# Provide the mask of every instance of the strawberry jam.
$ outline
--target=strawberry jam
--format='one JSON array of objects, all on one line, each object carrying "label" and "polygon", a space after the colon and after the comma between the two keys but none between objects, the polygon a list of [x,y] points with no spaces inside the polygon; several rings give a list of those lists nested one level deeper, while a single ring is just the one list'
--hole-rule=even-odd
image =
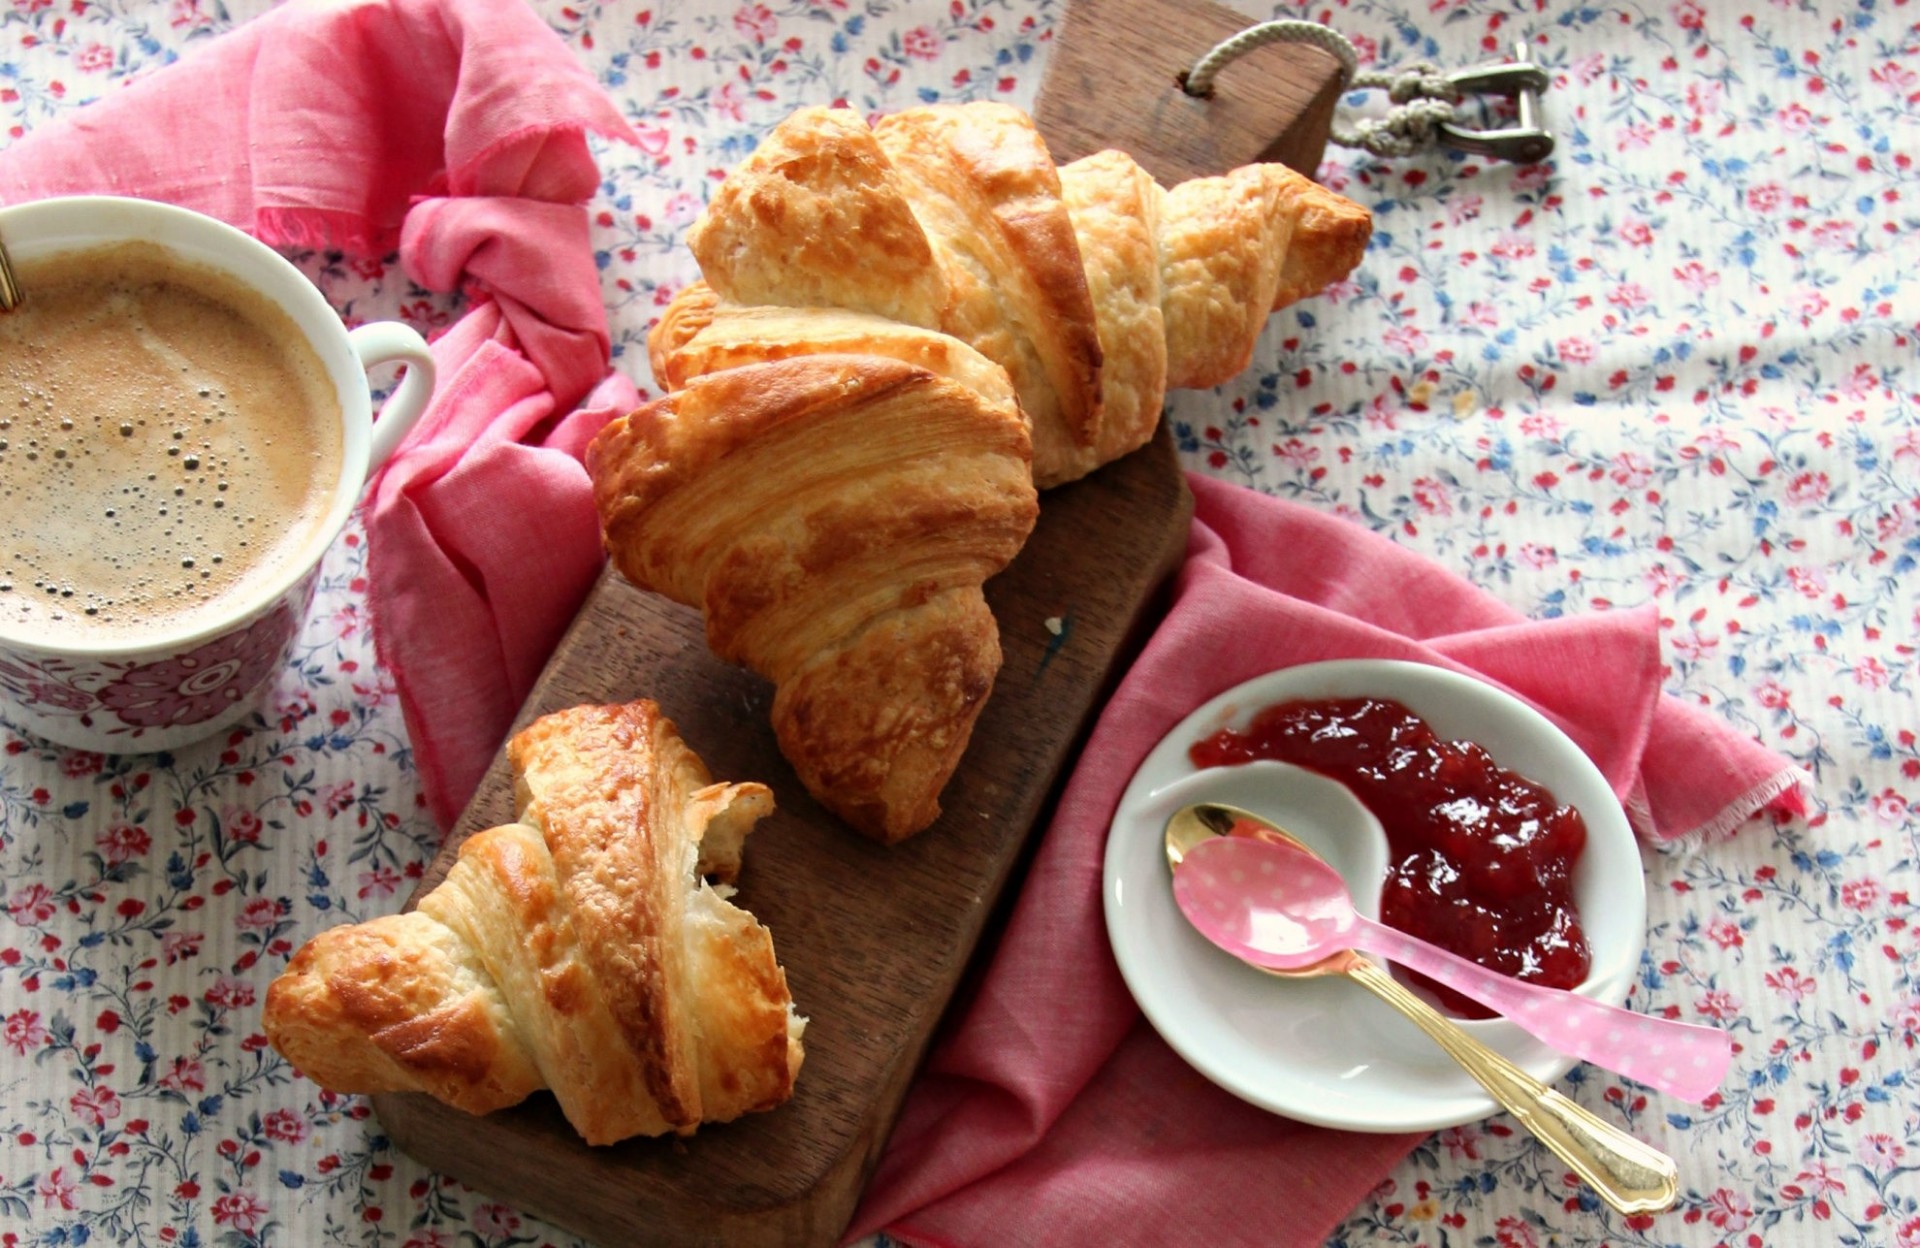
[{"label": "strawberry jam", "polygon": [[[1588,835],[1581,815],[1542,786],[1501,767],[1476,743],[1441,739],[1425,722],[1400,703],[1376,697],[1293,701],[1265,708],[1244,731],[1225,730],[1192,746],[1189,756],[1197,766],[1222,766],[1267,758],[1298,765],[1344,783],[1383,824],[1389,847],[1389,868],[1379,904],[1381,921],[1512,977],[1568,989],[1587,977],[1591,957],[1573,898],[1571,875]],[[1432,983],[1422,984],[1462,1017],[1489,1017],[1483,1008]]]}]

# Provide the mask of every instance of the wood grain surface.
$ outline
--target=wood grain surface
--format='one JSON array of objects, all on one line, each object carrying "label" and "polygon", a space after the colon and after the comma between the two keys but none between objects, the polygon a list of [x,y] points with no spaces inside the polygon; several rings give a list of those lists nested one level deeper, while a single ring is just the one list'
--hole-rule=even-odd
[{"label": "wood grain surface", "polygon": [[1180,86],[1180,77],[1214,46],[1254,24],[1251,18],[1206,0],[1075,0],[1068,10],[1039,93],[1034,117],[1056,161],[1062,164],[1109,147],[1127,152],[1165,186],[1256,162],[1279,162],[1312,177],[1322,159],[1340,89],[1340,63],[1330,52],[1296,44],[1274,44],[1249,51],[1220,71],[1211,98],[1189,97]]},{"label": "wood grain surface", "polygon": [[[514,726],[568,705],[649,697],[659,702],[718,780],[760,779],[774,788],[779,809],[748,838],[738,900],[770,928],[798,1008],[809,1016],[806,1060],[792,1101],[774,1111],[707,1128],[686,1141],[641,1139],[602,1149],[583,1145],[545,1092],[512,1109],[476,1119],[420,1094],[373,1097],[379,1119],[399,1147],[425,1164],[600,1244],[832,1244],[847,1224],[941,1014],[1080,741],[1156,612],[1156,593],[1183,555],[1192,503],[1165,428],[1150,445],[1079,482],[1045,493],[1038,526],[1017,560],[985,587],[1000,627],[1005,663],[960,767],[942,795],[942,818],[912,839],[889,848],[856,835],[811,801],[779,753],[767,718],[771,684],[709,655],[698,613],[632,587],[611,572],[600,581]],[[512,817],[511,775],[497,760],[414,896],[442,878],[464,836]]]}]

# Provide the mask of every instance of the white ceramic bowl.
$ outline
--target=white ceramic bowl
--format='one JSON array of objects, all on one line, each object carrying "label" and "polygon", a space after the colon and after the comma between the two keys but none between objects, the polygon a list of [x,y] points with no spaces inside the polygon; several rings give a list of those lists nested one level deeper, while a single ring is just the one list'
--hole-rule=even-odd
[{"label": "white ceramic bowl", "polygon": [[[1173,901],[1163,846],[1165,820],[1180,807],[1200,800],[1231,803],[1276,821],[1315,847],[1342,872],[1361,910],[1375,916],[1387,859],[1384,834],[1341,784],[1278,762],[1199,770],[1187,758],[1190,745],[1224,728],[1242,728],[1264,707],[1294,699],[1370,695],[1399,700],[1447,738],[1478,741],[1499,764],[1544,785],[1582,813],[1590,836],[1574,873],[1575,900],[1593,952],[1590,976],[1576,991],[1615,1004],[1624,1000],[1638,967],[1645,935],[1645,893],[1639,848],[1622,809],[1598,770],[1573,742],[1531,707],[1481,681],[1421,663],[1355,660],[1301,665],[1255,678],[1215,698],[1186,718],[1148,755],[1122,797],[1109,838],[1104,865],[1105,910],[1110,939],[1125,980],[1151,1023],[1181,1056],[1211,1080],[1253,1104],[1302,1121],[1365,1132],[1423,1131],[1475,1121],[1498,1111],[1495,1101],[1409,1022],[1357,984],[1340,977],[1282,979],[1254,970],[1211,945],[1191,928]],[[1468,1031],[1546,1082],[1556,1080],[1575,1064],[1503,1019],[1463,1022]]]}]

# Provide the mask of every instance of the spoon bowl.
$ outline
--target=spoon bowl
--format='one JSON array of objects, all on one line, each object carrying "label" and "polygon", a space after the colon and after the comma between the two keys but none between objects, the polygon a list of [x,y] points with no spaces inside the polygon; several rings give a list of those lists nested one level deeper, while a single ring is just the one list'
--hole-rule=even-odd
[{"label": "spoon bowl", "polygon": [[[1234,807],[1212,803],[1198,803],[1178,809],[1168,821],[1165,834],[1165,850],[1170,870],[1177,872],[1188,853],[1215,838],[1238,835],[1270,840],[1298,848],[1302,855],[1345,887],[1338,874],[1305,843],[1277,825]],[[1263,965],[1261,969],[1278,976],[1304,978],[1349,973],[1351,961],[1356,955],[1345,946],[1318,959],[1291,966]],[[1323,942],[1323,937],[1311,937],[1315,944]]]}]

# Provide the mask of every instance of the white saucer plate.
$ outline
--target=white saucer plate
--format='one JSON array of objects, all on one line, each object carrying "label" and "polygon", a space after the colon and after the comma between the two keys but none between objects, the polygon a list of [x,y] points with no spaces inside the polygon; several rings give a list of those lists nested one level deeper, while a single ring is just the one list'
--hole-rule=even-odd
[{"label": "white saucer plate", "polygon": [[[1284,980],[1256,970],[1214,947],[1190,927],[1173,900],[1163,844],[1164,823],[1176,809],[1196,801],[1225,802],[1267,817],[1314,846],[1343,873],[1361,910],[1375,916],[1386,859],[1384,833],[1362,810],[1366,836],[1354,838],[1353,798],[1343,785],[1275,761],[1197,770],[1188,748],[1224,728],[1242,728],[1264,707],[1290,700],[1369,695],[1397,700],[1422,717],[1444,738],[1478,741],[1500,765],[1542,784],[1582,814],[1590,835],[1574,874],[1575,898],[1592,950],[1592,972],[1577,991],[1601,1001],[1623,1002],[1638,968],[1645,935],[1645,889],[1639,849],[1623,810],[1596,767],[1572,741],[1532,708],[1483,682],[1437,667],[1393,661],[1350,660],[1308,664],[1268,673],[1225,692],[1189,715],[1151,751],[1121,798],[1105,852],[1103,892],[1109,937],[1125,980],[1152,1025],[1187,1062],[1230,1093],[1272,1112],[1314,1124],[1366,1132],[1420,1132],[1477,1121],[1499,1111],[1493,1099],[1408,1020],[1344,976]],[[1544,1081],[1554,1082],[1575,1064],[1503,1019],[1465,1022],[1466,1030]]]}]

